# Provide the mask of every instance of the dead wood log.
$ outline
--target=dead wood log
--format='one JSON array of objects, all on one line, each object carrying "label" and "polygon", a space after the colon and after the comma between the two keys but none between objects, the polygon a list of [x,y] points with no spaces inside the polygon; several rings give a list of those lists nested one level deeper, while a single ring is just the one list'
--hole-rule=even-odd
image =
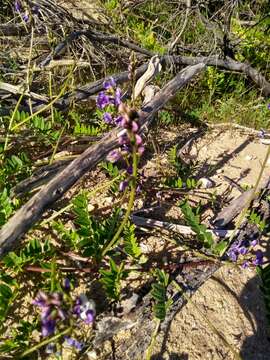
[{"label": "dead wood log", "polygon": [[[192,236],[196,235],[194,231],[192,230],[190,226],[181,225],[162,221],[157,220],[148,218],[140,217],[141,216],[132,215],[131,219],[133,223],[137,226],[142,227],[157,228],[166,230],[174,232],[184,236]],[[226,238],[230,237],[233,232],[233,230],[220,229],[208,229],[208,233],[209,232],[214,236],[216,236],[222,238]]]},{"label": "dead wood log", "polygon": [[[253,189],[248,189],[250,190],[244,192],[240,196],[235,199],[217,215],[214,221],[214,225],[218,227],[223,227],[227,225],[238,215],[239,215],[246,206],[253,192]],[[270,184],[269,178],[262,180],[257,189],[256,194],[258,194],[260,193],[262,189],[267,188]]]},{"label": "dead wood log", "polygon": [[[95,167],[110,151],[118,146],[118,139],[119,129],[114,129],[100,141],[89,147],[86,151],[73,161],[59,174],[46,185],[24,205],[15,213],[3,227],[0,232],[0,257],[12,248],[19,244],[18,240],[40,219],[43,213],[82,177],[87,172]],[[200,63],[194,66],[190,66],[184,69],[161,89],[155,97],[139,111],[140,120],[142,125],[142,129],[146,129],[153,117],[176,93],[180,89],[187,83],[197,74],[205,68],[205,64]]]}]

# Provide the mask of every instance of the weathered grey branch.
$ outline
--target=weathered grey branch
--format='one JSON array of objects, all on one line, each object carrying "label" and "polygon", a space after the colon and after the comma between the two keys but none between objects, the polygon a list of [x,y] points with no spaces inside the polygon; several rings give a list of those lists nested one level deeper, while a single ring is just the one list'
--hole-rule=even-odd
[{"label": "weathered grey branch", "polygon": [[[0,256],[2,256],[9,250],[17,245],[20,238],[41,218],[42,214],[83,176],[87,172],[95,167],[110,151],[118,146],[118,129],[114,129],[100,141],[89,147],[86,151],[73,161],[59,174],[46,185],[24,205],[15,213],[3,227],[0,232]],[[197,74],[203,70],[205,66],[204,64],[196,64],[198,65],[188,67],[183,70],[160,90],[153,100],[144,106],[139,112],[140,119],[143,129],[147,128],[156,112],[162,108],[176,93],[180,89],[187,83]]]},{"label": "weathered grey branch", "polygon": [[[136,226],[153,228],[157,228],[166,230],[183,235],[184,236],[192,236],[196,235],[194,231],[188,226],[171,223],[166,222],[148,218],[141,217],[139,216],[133,215],[132,217],[132,221]],[[218,229],[209,229],[208,232],[209,232],[213,235],[222,238],[226,238],[230,237],[233,231],[234,230]]]}]

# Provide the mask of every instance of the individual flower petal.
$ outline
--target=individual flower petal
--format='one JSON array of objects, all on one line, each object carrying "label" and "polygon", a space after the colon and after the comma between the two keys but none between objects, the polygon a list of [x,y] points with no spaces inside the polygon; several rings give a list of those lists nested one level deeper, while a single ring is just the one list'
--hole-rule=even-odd
[{"label": "individual flower petal", "polygon": [[255,246],[258,244],[258,240],[252,240],[250,244],[250,245],[254,247]]},{"label": "individual flower petal", "polygon": [[85,323],[88,324],[93,323],[94,319],[94,314],[92,310],[87,310],[86,313]]},{"label": "individual flower petal", "polygon": [[56,323],[55,320],[48,320],[43,322],[42,323],[42,336],[45,337],[49,336],[54,334],[55,330]]},{"label": "individual flower petal", "polygon": [[123,121],[123,117],[121,115],[117,116],[114,120],[114,121],[117,126],[121,125],[122,121]]},{"label": "individual flower petal", "polygon": [[245,269],[249,267],[249,262],[248,261],[244,261],[241,266],[244,270]]},{"label": "individual flower petal", "polygon": [[128,181],[122,181],[121,183],[120,181],[119,187],[119,191],[123,191],[127,188],[128,184]]},{"label": "individual flower petal", "polygon": [[139,146],[138,150],[138,154],[141,156],[142,156],[145,150],[145,148],[142,144],[142,146]]},{"label": "individual flower petal", "polygon": [[118,150],[114,150],[110,151],[106,158],[109,161],[113,163],[114,163],[121,159],[122,155],[121,154]]},{"label": "individual flower petal", "polygon": [[137,145],[141,145],[143,141],[142,140],[141,136],[137,134],[135,136],[135,140]]},{"label": "individual flower petal", "polygon": [[104,122],[108,123],[106,124],[111,124],[113,120],[112,117],[112,116],[109,112],[105,112],[103,115],[103,118]]},{"label": "individual flower petal", "polygon": [[257,266],[262,265],[263,263],[263,254],[261,250],[257,250],[255,254],[256,258],[253,260],[253,264]]},{"label": "individual flower petal", "polygon": [[77,341],[77,340],[67,336],[64,336],[65,340],[69,346],[73,347],[80,351],[83,349],[84,345],[82,342]]},{"label": "individual flower petal", "polygon": [[134,121],[132,121],[132,128],[131,129],[133,133],[136,133],[138,131],[139,127],[138,123]]},{"label": "individual flower petal", "polygon": [[70,291],[71,287],[71,284],[69,279],[67,278],[65,278],[64,281],[63,286],[66,291]]},{"label": "individual flower petal", "polygon": [[15,7],[16,12],[20,12],[21,10],[21,2],[19,0],[15,0],[14,5],[14,9]]},{"label": "individual flower petal", "polygon": [[105,90],[108,90],[115,87],[116,85],[116,83],[114,79],[112,78],[114,77],[111,77],[103,82],[103,86]]},{"label": "individual flower petal", "polygon": [[121,99],[122,93],[120,88],[116,88],[115,93],[114,103],[116,107],[117,106],[118,107],[121,103]]}]

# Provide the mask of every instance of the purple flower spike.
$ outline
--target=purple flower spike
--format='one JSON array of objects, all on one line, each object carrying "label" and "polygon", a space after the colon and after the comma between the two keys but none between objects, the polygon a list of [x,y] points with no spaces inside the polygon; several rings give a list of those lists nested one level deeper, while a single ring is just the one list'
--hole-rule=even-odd
[{"label": "purple flower spike", "polygon": [[261,250],[257,250],[255,254],[256,256],[257,257],[253,260],[253,264],[257,266],[262,265],[263,263],[263,254]]},{"label": "purple flower spike", "polygon": [[121,90],[120,88],[116,88],[115,93],[115,97],[114,102],[115,106],[117,106],[118,107],[121,103],[121,97],[122,95]]},{"label": "purple flower spike", "polygon": [[123,192],[127,187],[128,185],[128,181],[122,181],[121,183],[120,181],[119,187],[119,191]]},{"label": "purple flower spike", "polygon": [[103,114],[103,119],[105,123],[110,124],[112,123],[113,119],[112,120],[112,115],[110,113],[106,112]]},{"label": "purple flower spike", "polygon": [[116,150],[112,150],[107,156],[106,159],[111,162],[114,163],[121,159],[121,157],[122,157],[120,152]]},{"label": "purple flower spike", "polygon": [[96,103],[98,108],[100,109],[104,109],[106,106],[110,104],[110,100],[109,96],[104,93],[105,92],[100,92],[98,95]]},{"label": "purple flower spike", "polygon": [[49,336],[54,334],[55,330],[56,323],[55,320],[48,320],[43,322],[42,323],[42,336],[45,337]]},{"label": "purple flower spike", "polygon": [[106,80],[103,82],[103,86],[105,90],[108,90],[115,87],[116,85],[116,84],[115,80],[111,77],[110,78]]},{"label": "purple flower spike", "polygon": [[77,341],[77,340],[67,336],[65,336],[65,339],[68,345],[75,348],[80,351],[83,349],[84,345],[82,342]]}]

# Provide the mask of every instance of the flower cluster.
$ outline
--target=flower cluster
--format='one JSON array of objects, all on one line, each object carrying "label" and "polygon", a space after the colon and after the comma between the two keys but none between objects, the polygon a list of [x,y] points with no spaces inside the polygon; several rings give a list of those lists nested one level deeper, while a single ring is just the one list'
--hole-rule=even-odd
[{"label": "flower cluster", "polygon": [[97,106],[99,109],[106,110],[103,115],[103,119],[106,123],[115,125],[121,130],[118,135],[119,149],[113,150],[108,154],[107,159],[108,161],[115,162],[119,161],[120,159],[124,159],[126,163],[126,180],[122,181],[119,186],[119,191],[124,191],[133,175],[133,158],[132,154],[135,152],[137,156],[141,156],[145,150],[141,136],[139,134],[140,127],[139,120],[139,116],[136,110],[129,108],[128,106],[121,102],[121,90],[117,87],[114,78],[110,78],[103,83],[104,91],[100,92],[97,98]]},{"label": "flower cluster", "polygon": [[[95,304],[93,300],[89,300],[85,294],[82,294],[74,300],[69,296],[70,285],[69,280],[65,280],[64,289],[67,291],[63,293],[54,292],[49,294],[40,291],[32,303],[41,309],[41,333],[44,338],[55,334],[57,328],[58,328],[64,324],[68,325],[73,324],[74,327],[79,326],[81,321],[88,325],[92,324],[94,322],[95,314]],[[72,346],[79,350],[82,350],[84,344],[74,339],[66,336],[65,339],[68,345]],[[51,345],[48,351],[52,351],[53,347],[53,344],[49,344]]]},{"label": "flower cluster", "polygon": [[245,254],[246,256],[251,250],[253,248],[258,244],[257,240],[251,240],[253,241],[245,240],[241,240],[233,243],[227,252],[227,254],[231,260],[235,262],[242,258],[245,261],[241,264],[243,268],[247,268],[250,264],[252,264],[256,266],[264,264],[263,263],[263,254],[261,250],[257,250],[254,252],[255,256],[256,257],[253,256],[248,259],[245,258]]},{"label": "flower cluster", "polygon": [[[14,3],[14,8],[17,13],[19,13],[24,21],[24,22],[28,22],[29,20],[29,15],[28,11],[23,12],[23,9],[22,4],[20,0],[15,0]],[[38,5],[33,5],[31,8],[31,13],[37,15],[40,13],[40,9]]]},{"label": "flower cluster", "polygon": [[105,110],[103,117],[104,122],[108,124],[113,124],[117,125],[121,122],[122,118],[118,115],[118,108],[121,102],[121,98],[122,94],[121,89],[117,87],[116,86],[115,80],[111,77],[103,83],[103,86],[104,90],[99,93],[96,102],[98,109],[103,110]]}]

